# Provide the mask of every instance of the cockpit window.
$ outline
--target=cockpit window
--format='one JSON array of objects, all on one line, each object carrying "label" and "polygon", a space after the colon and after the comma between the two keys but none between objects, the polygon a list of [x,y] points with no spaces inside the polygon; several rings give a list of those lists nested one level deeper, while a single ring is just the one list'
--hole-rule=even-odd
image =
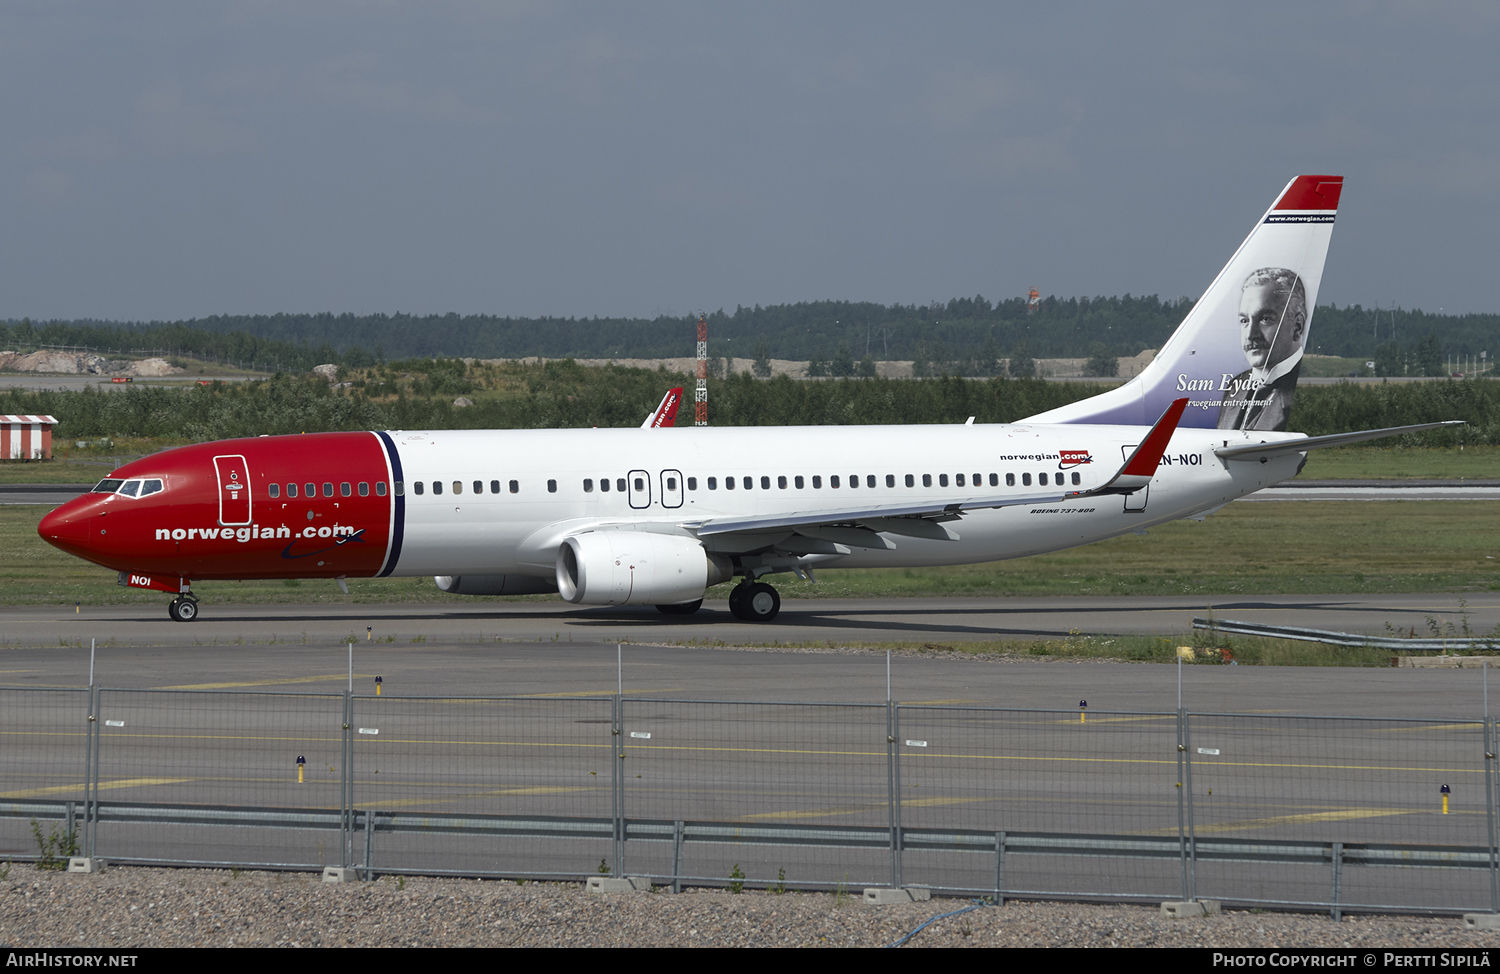
[{"label": "cockpit window", "polygon": [[110,494],[115,493],[124,481],[119,479],[106,479],[99,482],[92,492],[98,492]]},{"label": "cockpit window", "polygon": [[132,480],[126,482],[118,492],[121,496],[133,497],[137,496],[141,482],[138,480]]},{"label": "cockpit window", "polygon": [[147,479],[142,482],[142,487],[139,496],[144,497],[163,490],[163,482],[159,479]]}]

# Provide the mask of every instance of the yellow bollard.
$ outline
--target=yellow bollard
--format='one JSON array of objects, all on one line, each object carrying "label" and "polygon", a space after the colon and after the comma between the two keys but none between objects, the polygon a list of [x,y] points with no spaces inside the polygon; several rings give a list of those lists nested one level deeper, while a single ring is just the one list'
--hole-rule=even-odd
[{"label": "yellow bollard", "polygon": [[297,782],[299,785],[304,783],[305,756],[299,755],[296,760],[297,770]]},{"label": "yellow bollard", "polygon": [[372,635],[373,627],[367,627],[367,641],[372,641],[373,636]]},{"label": "yellow bollard", "polygon": [[81,602],[75,602],[75,614],[81,614]]},{"label": "yellow bollard", "polygon": [[1087,704],[1086,700],[1080,700],[1080,724],[1086,723],[1086,708]]},{"label": "yellow bollard", "polygon": [[375,683],[376,695],[381,696],[382,679],[380,676],[376,676]]},{"label": "yellow bollard", "polygon": [[1442,814],[1449,814],[1449,802],[1450,788],[1446,783],[1441,786],[1442,804]]}]

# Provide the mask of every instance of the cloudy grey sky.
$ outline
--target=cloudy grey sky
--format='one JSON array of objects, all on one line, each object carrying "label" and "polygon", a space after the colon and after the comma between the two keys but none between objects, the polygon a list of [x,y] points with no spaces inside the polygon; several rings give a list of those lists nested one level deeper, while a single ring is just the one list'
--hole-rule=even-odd
[{"label": "cloudy grey sky", "polygon": [[1347,177],[1321,300],[1464,311],[1500,311],[1495,229],[1500,220],[1500,5],[1491,2],[1103,3],[1004,4],[500,2],[89,2],[10,0],[0,7],[0,317],[143,319],[286,311],[645,315],[828,298],[911,303],[973,295],[1152,293],[1197,296],[1287,180],[1306,171]]}]

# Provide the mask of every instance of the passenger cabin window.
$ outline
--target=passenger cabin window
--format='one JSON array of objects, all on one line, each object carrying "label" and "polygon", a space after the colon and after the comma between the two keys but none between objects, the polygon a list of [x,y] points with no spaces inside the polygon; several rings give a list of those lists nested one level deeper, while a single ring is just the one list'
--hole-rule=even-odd
[{"label": "passenger cabin window", "polygon": [[813,489],[821,489],[823,485],[821,475],[814,475],[811,480]]},{"label": "passenger cabin window", "polygon": [[394,492],[396,496],[404,496],[404,482],[400,481],[396,481],[394,484]]},{"label": "passenger cabin window", "polygon": [[294,483],[288,483],[286,486],[287,498],[296,498],[298,495],[298,485]]},{"label": "passenger cabin window", "polygon": [[829,484],[831,489],[838,489],[840,486],[840,477],[837,475],[832,475],[829,479]]},{"label": "passenger cabin window", "polygon": [[955,475],[955,486],[962,487],[966,485],[965,475],[961,473]]},{"label": "passenger cabin window", "polygon": [[499,494],[501,491],[500,481],[496,480],[492,480],[490,483],[490,493],[495,494]]},{"label": "passenger cabin window", "polygon": [[858,475],[851,475],[849,478],[849,485],[851,489],[858,488],[859,486],[859,479]]},{"label": "passenger cabin window", "polygon": [[[511,480],[508,485],[509,489],[509,492],[513,494],[518,493],[519,489],[519,483],[515,480]],[[621,481],[622,485],[623,481]]]},{"label": "passenger cabin window", "polygon": [[352,487],[350,482],[342,482],[340,485],[340,495],[344,497],[348,497],[352,495]]},{"label": "passenger cabin window", "polygon": [[310,499],[317,497],[317,491],[316,484],[312,483],[307,483],[304,485],[305,491],[305,496]]},{"label": "passenger cabin window", "polygon": [[875,475],[867,475],[866,482],[866,486],[873,489],[876,485],[876,479]]},{"label": "passenger cabin window", "polygon": [[473,493],[477,495],[484,493],[483,485],[482,481],[477,480],[472,482]]},{"label": "passenger cabin window", "polygon": [[452,484],[452,493],[455,495],[462,495],[462,482],[458,481],[454,481]]},{"label": "passenger cabin window", "polygon": [[278,498],[280,494],[280,485],[275,483],[268,484],[268,493],[271,498]]},{"label": "passenger cabin window", "polygon": [[1032,477],[1030,473],[1022,473],[1022,484],[1025,486],[1030,486],[1032,482]]},{"label": "passenger cabin window", "polygon": [[330,481],[323,484],[322,492],[324,497],[333,497],[333,485]]},{"label": "passenger cabin window", "polygon": [[942,487],[949,487],[949,475],[944,473],[939,475],[939,485]]},{"label": "passenger cabin window", "polygon": [[736,487],[735,477],[725,477],[725,490],[734,490]]},{"label": "passenger cabin window", "polygon": [[644,478],[637,477],[632,479],[634,480],[633,486],[636,491],[645,491],[645,483]]},{"label": "passenger cabin window", "polygon": [[547,486],[549,493],[557,493],[557,482],[554,478],[547,481]]},{"label": "passenger cabin window", "polygon": [[1038,480],[1039,485],[1043,486],[1047,486],[1049,482],[1047,472],[1039,473]]},{"label": "passenger cabin window", "polygon": [[419,481],[414,483],[413,486],[416,494],[420,496],[424,493],[424,483]]},{"label": "passenger cabin window", "polygon": [[799,475],[794,477],[794,485],[796,489],[804,489],[804,480],[803,476]]},{"label": "passenger cabin window", "polygon": [[896,484],[895,476],[891,474],[887,474],[885,478],[886,486],[889,488],[894,488]]},{"label": "passenger cabin window", "polygon": [[717,477],[708,477],[706,481],[708,490],[717,490]]},{"label": "passenger cabin window", "polygon": [[993,487],[999,485],[999,480],[998,475],[994,473],[989,473],[989,485]]},{"label": "passenger cabin window", "polygon": [[674,491],[677,489],[677,481],[675,477],[668,477],[666,483],[667,490]]},{"label": "passenger cabin window", "polygon": [[1007,486],[1015,486],[1015,477],[1014,473],[1007,473],[1005,476],[1005,481]]},{"label": "passenger cabin window", "polygon": [[600,488],[601,492],[609,492],[611,488],[611,484],[609,478],[601,478],[600,483]]},{"label": "passenger cabin window", "polygon": [[931,487],[933,482],[931,474],[924,474],[922,477],[922,485],[925,487]]},{"label": "passenger cabin window", "polygon": [[591,493],[594,489],[594,481],[588,477],[583,480],[583,489],[585,493]]},{"label": "passenger cabin window", "polygon": [[697,479],[695,476],[686,478],[687,489],[691,491],[696,491],[698,488]]},{"label": "passenger cabin window", "polygon": [[767,475],[760,478],[760,483],[761,489],[767,490],[771,488],[770,479]]},{"label": "passenger cabin window", "polygon": [[434,481],[432,484],[432,491],[434,495],[441,495],[443,492],[443,487],[442,482]]},{"label": "passenger cabin window", "polygon": [[[616,478],[616,489],[620,492],[624,492],[627,490],[626,479],[624,478]],[[512,480],[512,492],[515,492],[516,488],[515,486],[516,482]]]},{"label": "passenger cabin window", "polygon": [[1080,485],[1081,481],[1081,478],[1079,473],[1075,471],[1071,475],[1071,483],[1074,485]]},{"label": "passenger cabin window", "polygon": [[753,488],[753,478],[749,476],[745,476],[743,479],[742,485],[744,489],[749,490]]},{"label": "passenger cabin window", "polygon": [[387,484],[384,482],[376,482],[375,487],[377,496],[383,497],[387,495]]},{"label": "passenger cabin window", "polygon": [[358,485],[358,494],[363,497],[369,496],[370,489],[368,482],[360,482]]}]

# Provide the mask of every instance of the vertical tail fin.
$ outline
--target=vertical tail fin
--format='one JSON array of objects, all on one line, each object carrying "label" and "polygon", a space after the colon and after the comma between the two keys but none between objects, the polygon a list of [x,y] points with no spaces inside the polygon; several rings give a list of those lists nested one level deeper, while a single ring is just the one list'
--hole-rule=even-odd
[{"label": "vertical tail fin", "polygon": [[1174,400],[1187,395],[1189,404],[1180,426],[1201,428],[1285,430],[1342,187],[1340,176],[1302,175],[1291,181],[1250,233],[1148,367],[1128,383],[1100,395],[1028,418],[1027,422],[1150,425]]}]

